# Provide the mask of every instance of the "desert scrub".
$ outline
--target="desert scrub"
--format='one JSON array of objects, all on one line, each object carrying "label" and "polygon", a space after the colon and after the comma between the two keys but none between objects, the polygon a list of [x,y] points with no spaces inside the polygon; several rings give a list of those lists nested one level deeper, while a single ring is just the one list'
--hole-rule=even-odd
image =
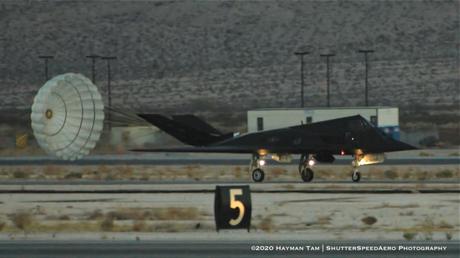
[{"label": "desert scrub", "polygon": [[322,225],[326,225],[330,224],[331,220],[332,220],[330,216],[319,216],[317,219],[317,224]]},{"label": "desert scrub", "polygon": [[385,178],[394,179],[398,178],[398,173],[396,171],[392,170],[386,170],[384,173]]},{"label": "desert scrub", "polygon": [[29,213],[25,212],[21,212],[19,213],[18,213],[11,215],[11,220],[13,223],[17,228],[25,231],[30,228],[33,223],[34,220],[32,215]]},{"label": "desert scrub", "polygon": [[427,152],[422,151],[422,152],[419,153],[419,156],[422,157],[429,157],[434,156],[434,154]]},{"label": "desert scrub", "polygon": [[271,174],[272,174],[274,178],[277,178],[281,176],[282,175],[287,173],[287,170],[283,168],[276,167],[271,170]]},{"label": "desert scrub", "polygon": [[97,209],[99,210],[95,210],[88,215],[87,218],[89,220],[95,220],[100,219],[104,217],[104,215],[101,210]]},{"label": "desert scrub", "polygon": [[273,231],[273,223],[272,218],[271,216],[267,216],[263,218],[258,225],[258,228],[266,232],[270,232]]},{"label": "desert scrub", "polygon": [[456,157],[460,156],[460,151],[456,152],[453,152],[449,154],[449,156],[453,156]]},{"label": "desert scrub", "polygon": [[149,231],[149,229],[146,225],[145,221],[141,220],[137,220],[139,221],[134,221],[133,225],[132,226],[132,231],[139,232],[144,232]]},{"label": "desert scrub", "polygon": [[234,172],[235,178],[240,179],[242,178],[243,173],[241,167],[237,166],[238,167],[234,167],[233,172]]},{"label": "desert scrub", "polygon": [[81,172],[72,172],[66,175],[65,176],[64,178],[67,179],[81,179],[83,175]]},{"label": "desert scrub", "polygon": [[376,223],[377,221],[377,219],[375,217],[371,216],[366,216],[368,217],[364,217],[361,221],[365,224],[370,226]]},{"label": "desert scrub", "polygon": [[114,226],[114,221],[113,217],[109,216],[107,216],[101,221],[100,228],[103,231],[112,231]]},{"label": "desert scrub", "polygon": [[452,178],[453,176],[453,171],[446,169],[445,169],[441,171],[437,173],[436,172],[436,177],[439,178]]},{"label": "desert scrub", "polygon": [[25,179],[29,177],[29,175],[25,172],[21,170],[16,170],[15,172],[14,170],[13,177],[16,179]]},{"label": "desert scrub", "polygon": [[412,240],[416,237],[417,233],[413,232],[404,232],[403,235],[404,239],[408,240]]},{"label": "desert scrub", "polygon": [[166,208],[154,208],[150,209],[146,208],[125,208],[112,211],[102,214],[100,210],[97,210],[88,216],[89,219],[98,219],[102,217],[109,217],[115,220],[133,220],[137,221],[146,220],[195,220],[200,218],[204,213],[200,212],[197,208],[193,207],[184,208],[174,207],[170,207]]}]

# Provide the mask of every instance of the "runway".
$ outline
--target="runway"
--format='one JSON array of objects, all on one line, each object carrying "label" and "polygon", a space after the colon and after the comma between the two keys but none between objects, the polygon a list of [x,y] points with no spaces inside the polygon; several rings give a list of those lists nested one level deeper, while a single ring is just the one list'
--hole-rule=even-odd
[{"label": "runway", "polygon": [[[0,157],[0,166],[4,165],[12,166],[35,165],[100,165],[104,164],[115,165],[200,165],[248,165],[250,160],[250,155],[237,155],[238,159],[231,156],[227,158],[218,157],[216,158],[203,158],[203,156],[189,156],[173,155],[169,156],[131,155],[94,155],[75,161],[70,161],[60,160],[52,157],[44,156],[12,157]],[[460,158],[456,157],[411,157],[409,158],[394,158],[388,159],[381,165],[460,165]],[[350,165],[352,159],[348,157],[338,157],[332,165]],[[298,159],[293,159],[291,164],[298,164]],[[268,164],[280,164],[268,159]]]},{"label": "runway", "polygon": [[80,185],[190,185],[201,185],[206,184],[210,185],[223,184],[245,184],[260,185],[283,184],[313,185],[328,184],[344,184],[352,186],[355,186],[371,184],[423,184],[451,184],[460,183],[460,178],[453,179],[443,179],[421,180],[391,180],[387,179],[383,180],[374,180],[376,179],[363,180],[358,183],[348,180],[334,180],[316,179],[310,182],[303,182],[300,180],[276,180],[259,183],[255,183],[250,180],[242,180],[238,179],[226,180],[205,180],[183,179],[179,179],[173,180],[169,179],[159,180],[106,180],[84,179],[67,179],[55,180],[33,179],[15,179],[1,180],[0,185]]},{"label": "runway", "polygon": [[[32,241],[28,240],[12,241],[0,241],[0,257],[16,258],[23,257],[33,258],[38,257],[122,257],[126,258],[133,257],[139,258],[148,257],[195,257],[199,258],[208,257],[302,257],[328,257],[332,258],[347,257],[436,257],[450,258],[458,257],[460,253],[460,241],[369,241],[365,240],[357,241],[303,241],[299,240],[285,241],[267,240],[263,241],[257,240],[211,240],[207,241],[187,240],[140,241],[131,240],[127,241],[80,241]],[[371,247],[385,246],[396,249],[395,251],[332,251],[332,246],[336,249],[342,247],[354,247],[352,246]],[[418,248],[435,247],[445,249],[440,251],[409,251],[409,248]],[[274,250],[257,251],[257,247]],[[244,235],[240,233],[234,236]]]}]

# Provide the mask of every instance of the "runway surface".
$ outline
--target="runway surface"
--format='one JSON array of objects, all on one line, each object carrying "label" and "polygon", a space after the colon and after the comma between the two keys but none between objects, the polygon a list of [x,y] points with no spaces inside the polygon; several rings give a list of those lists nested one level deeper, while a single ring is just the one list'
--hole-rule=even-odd
[{"label": "runway surface", "polygon": [[[237,240],[187,241],[179,240],[155,241],[77,241],[31,241],[27,240],[7,241],[0,241],[0,257],[16,258],[23,257],[33,258],[38,257],[122,257],[126,258],[131,257],[141,258],[146,257],[195,257],[199,258],[210,257],[216,258],[222,257],[330,257],[334,258],[343,257],[442,257],[460,257],[460,241],[407,241],[403,242],[399,241],[301,241],[297,240],[289,241],[251,241]],[[357,246],[383,246],[394,247],[397,251],[331,251],[330,247]],[[435,247],[446,249],[439,251],[417,251],[405,249],[400,249],[400,245],[406,248]],[[265,249],[275,249],[272,251],[254,251],[257,247]],[[320,250],[312,250],[312,247],[318,248]],[[236,238],[242,234],[234,234]],[[290,247],[290,251],[285,250]]]},{"label": "runway surface", "polygon": [[[210,158],[183,156],[162,156],[136,155],[93,155],[76,161],[69,161],[61,160],[51,157],[46,156],[10,157],[0,157],[0,165],[8,165],[12,166],[27,165],[99,165],[103,164],[114,165],[249,165],[250,155],[243,157],[239,154],[237,159],[230,156],[227,158]],[[411,157],[409,158],[394,158],[388,159],[381,165],[460,165],[460,158],[456,157]],[[332,165],[350,165],[352,159],[349,157],[338,157]],[[295,158],[290,164],[297,164],[299,161]],[[268,159],[268,164],[280,164]]]},{"label": "runway surface", "polygon": [[348,180],[331,180],[317,179],[307,183],[300,180],[276,180],[259,183],[255,183],[249,180],[239,180],[235,179],[229,180],[203,180],[183,179],[169,180],[171,179],[159,180],[107,180],[85,179],[68,179],[52,180],[30,179],[15,179],[1,180],[0,185],[188,185],[207,184],[211,185],[222,184],[251,184],[255,185],[286,184],[310,185],[327,184],[343,184],[356,186],[370,184],[447,184],[460,183],[460,178],[454,178],[452,179],[415,180],[377,180],[373,179],[367,180],[363,180],[358,183]]}]

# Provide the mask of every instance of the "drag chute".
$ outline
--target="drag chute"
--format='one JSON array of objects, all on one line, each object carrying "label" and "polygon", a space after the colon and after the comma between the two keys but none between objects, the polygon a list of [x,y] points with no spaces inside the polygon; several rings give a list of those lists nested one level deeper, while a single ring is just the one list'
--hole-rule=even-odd
[{"label": "drag chute", "polygon": [[74,160],[79,159],[88,154],[94,148],[100,137],[103,129],[104,119],[104,108],[101,96],[96,87],[89,79],[80,74],[71,73],[67,73],[55,77],[45,83],[40,89],[34,99],[31,115],[32,127],[34,135],[38,143],[48,154],[53,155],[65,160]]}]

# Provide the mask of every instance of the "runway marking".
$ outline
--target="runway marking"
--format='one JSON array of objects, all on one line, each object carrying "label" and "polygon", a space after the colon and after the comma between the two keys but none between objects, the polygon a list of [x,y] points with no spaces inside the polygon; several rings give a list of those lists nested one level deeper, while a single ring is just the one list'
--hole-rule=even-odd
[{"label": "runway marking", "polygon": [[[308,190],[252,190],[251,193],[299,193],[322,194],[326,194],[330,193],[333,194],[337,193],[352,194],[422,194],[460,193],[460,189],[438,189],[432,190],[428,189],[424,190],[414,190],[392,189],[357,190],[349,190],[317,189],[319,190],[312,189]],[[0,190],[0,194],[144,194],[148,193],[157,194],[165,194],[188,193],[214,193],[214,190],[54,190]]]}]

